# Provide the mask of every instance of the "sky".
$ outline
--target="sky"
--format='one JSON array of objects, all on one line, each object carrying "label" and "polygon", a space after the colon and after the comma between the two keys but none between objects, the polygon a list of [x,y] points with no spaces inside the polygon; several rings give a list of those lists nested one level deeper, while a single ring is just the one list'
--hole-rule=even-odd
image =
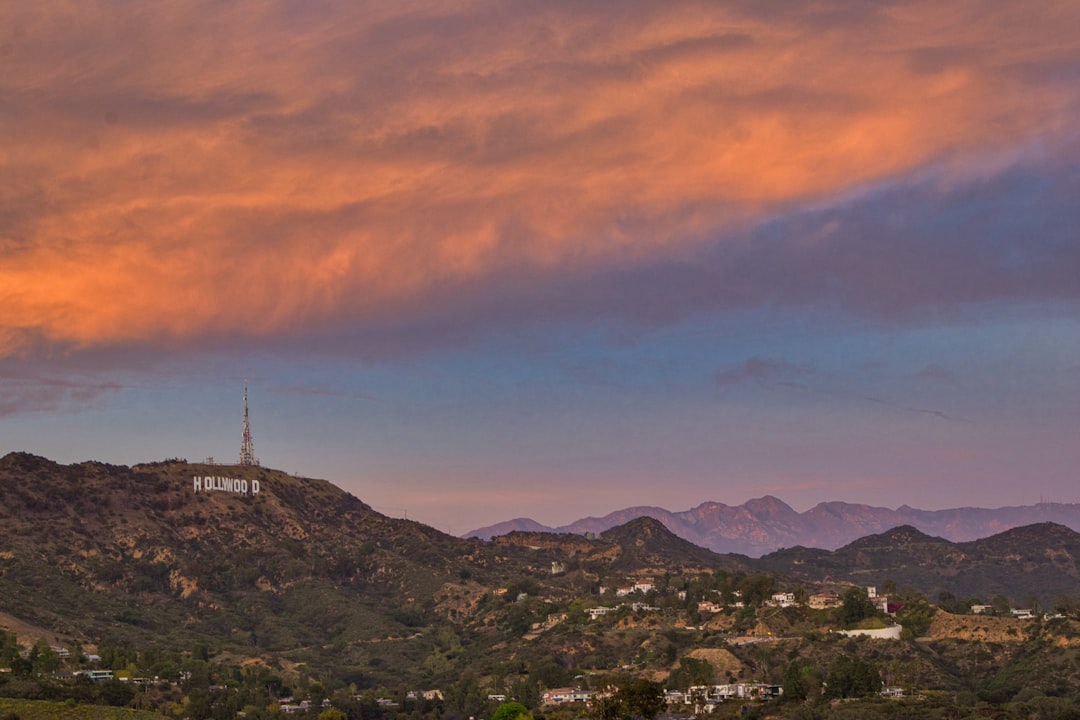
[{"label": "sky", "polygon": [[125,465],[174,457],[235,463],[239,453],[244,382],[249,388],[254,447],[264,466],[331,481],[388,515],[417,519],[454,534],[519,516],[554,525],[638,504],[685,510],[707,500],[735,504],[771,493],[801,511],[828,500],[930,509],[1080,501],[1080,3],[1070,0],[620,2],[375,2],[44,0],[0,4],[0,453],[25,450],[64,463],[97,460]]}]

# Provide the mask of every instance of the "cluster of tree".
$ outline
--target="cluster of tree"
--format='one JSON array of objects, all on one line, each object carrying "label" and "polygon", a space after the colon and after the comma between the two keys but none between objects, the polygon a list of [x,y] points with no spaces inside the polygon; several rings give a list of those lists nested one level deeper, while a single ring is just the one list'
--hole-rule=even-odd
[{"label": "cluster of tree", "polygon": [[612,691],[600,693],[594,697],[591,706],[591,716],[596,720],[629,720],[633,718],[641,718],[651,720],[666,708],[666,703],[663,690],[660,686],[647,680],[638,678],[624,683]]}]

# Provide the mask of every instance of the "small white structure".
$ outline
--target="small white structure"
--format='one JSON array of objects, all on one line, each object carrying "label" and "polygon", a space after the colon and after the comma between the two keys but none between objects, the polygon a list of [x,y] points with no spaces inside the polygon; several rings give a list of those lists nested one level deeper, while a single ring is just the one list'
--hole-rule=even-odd
[{"label": "small white structure", "polygon": [[786,592],[773,593],[768,604],[784,608],[796,605],[794,593]]},{"label": "small white structure", "polygon": [[577,702],[587,702],[594,696],[592,691],[573,688],[558,688],[550,690],[544,692],[541,697],[541,703],[544,705],[556,705]]},{"label": "small white structure", "polygon": [[878,629],[866,629],[844,630],[836,631],[840,634],[849,637],[866,637],[874,639],[891,640],[899,640],[901,636],[902,626],[895,625],[890,627]]}]

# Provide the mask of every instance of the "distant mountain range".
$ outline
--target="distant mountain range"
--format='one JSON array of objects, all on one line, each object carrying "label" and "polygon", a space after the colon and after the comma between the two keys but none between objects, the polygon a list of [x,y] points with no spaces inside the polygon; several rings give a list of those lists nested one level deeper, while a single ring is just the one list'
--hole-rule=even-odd
[{"label": "distant mountain range", "polygon": [[674,512],[659,507],[639,506],[616,511],[602,517],[587,517],[557,528],[547,527],[529,518],[520,518],[477,529],[462,537],[487,539],[512,532],[600,533],[639,517],[654,517],[678,537],[720,553],[736,553],[757,557],[785,548],[798,546],[834,550],[867,535],[878,534],[899,526],[910,526],[924,533],[954,542],[966,542],[991,536],[1012,528],[1039,523],[1052,522],[1080,531],[1080,504],[1047,503],[990,509],[968,507],[942,510],[920,510],[906,505],[893,509],[841,502],[824,502],[801,514],[776,497],[766,496],[735,506],[708,501],[689,510]]}]

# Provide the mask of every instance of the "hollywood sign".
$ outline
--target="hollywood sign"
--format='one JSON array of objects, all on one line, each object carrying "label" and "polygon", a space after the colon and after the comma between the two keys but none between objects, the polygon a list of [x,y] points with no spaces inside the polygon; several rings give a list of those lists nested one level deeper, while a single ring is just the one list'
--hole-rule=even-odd
[{"label": "hollywood sign", "polygon": [[257,479],[249,481],[244,479],[216,476],[193,476],[193,489],[195,493],[207,491],[219,491],[254,495],[260,493],[260,483]]}]

